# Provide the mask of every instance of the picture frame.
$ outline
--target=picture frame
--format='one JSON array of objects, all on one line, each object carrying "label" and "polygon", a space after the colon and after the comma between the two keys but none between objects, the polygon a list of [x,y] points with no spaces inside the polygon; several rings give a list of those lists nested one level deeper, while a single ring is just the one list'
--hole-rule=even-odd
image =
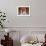
[{"label": "picture frame", "polygon": [[30,16],[30,10],[31,10],[30,6],[18,6],[17,9],[17,16]]}]

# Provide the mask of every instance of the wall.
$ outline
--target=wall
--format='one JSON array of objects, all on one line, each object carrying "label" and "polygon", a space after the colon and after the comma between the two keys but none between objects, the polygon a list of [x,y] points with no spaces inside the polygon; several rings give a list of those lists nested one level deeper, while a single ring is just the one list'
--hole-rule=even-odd
[{"label": "wall", "polygon": [[8,21],[6,25],[8,27],[46,27],[46,4],[45,6],[46,2],[45,4],[46,0],[42,1],[44,0],[32,0],[32,14],[29,14],[32,16],[28,17],[18,17],[17,14],[17,6],[28,5],[26,6],[31,6],[31,0],[23,0],[25,1],[21,0],[6,0],[8,1],[4,0],[0,0],[0,8],[1,10],[6,12],[7,17]]}]

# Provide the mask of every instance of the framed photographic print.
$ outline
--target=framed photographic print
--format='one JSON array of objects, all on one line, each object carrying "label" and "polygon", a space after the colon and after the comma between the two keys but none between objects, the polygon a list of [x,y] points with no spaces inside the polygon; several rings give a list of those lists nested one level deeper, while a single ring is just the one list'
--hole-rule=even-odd
[{"label": "framed photographic print", "polygon": [[17,8],[17,16],[30,16],[30,6],[20,6],[18,7]]}]

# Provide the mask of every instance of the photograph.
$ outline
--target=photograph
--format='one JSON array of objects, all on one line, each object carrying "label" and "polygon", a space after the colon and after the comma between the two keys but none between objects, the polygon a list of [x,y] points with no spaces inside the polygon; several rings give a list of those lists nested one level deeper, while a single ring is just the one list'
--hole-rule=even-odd
[{"label": "photograph", "polygon": [[29,13],[29,7],[19,7],[18,10],[18,14],[21,15],[21,14],[24,15],[28,15]]}]

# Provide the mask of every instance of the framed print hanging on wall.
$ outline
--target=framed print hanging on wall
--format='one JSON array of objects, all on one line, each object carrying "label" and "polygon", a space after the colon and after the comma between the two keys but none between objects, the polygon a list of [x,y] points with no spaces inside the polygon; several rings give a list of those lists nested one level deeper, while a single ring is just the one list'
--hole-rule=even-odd
[{"label": "framed print hanging on wall", "polygon": [[18,6],[17,9],[17,16],[30,16],[30,6]]}]

